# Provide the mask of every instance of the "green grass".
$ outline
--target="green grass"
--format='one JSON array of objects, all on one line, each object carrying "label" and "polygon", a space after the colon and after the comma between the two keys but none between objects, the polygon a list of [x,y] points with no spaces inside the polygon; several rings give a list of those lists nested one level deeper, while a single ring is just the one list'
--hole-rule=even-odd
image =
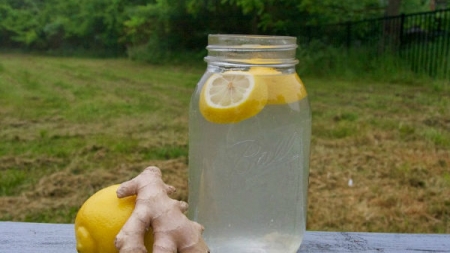
[{"label": "green grass", "polygon": [[[178,188],[175,198],[187,200],[188,105],[195,86],[205,69],[205,64],[150,65],[123,59],[89,59],[2,54],[0,62],[0,220],[44,222],[73,222],[79,206],[94,192],[111,184],[119,183],[129,179],[151,164],[162,167],[166,182]],[[300,67],[312,107],[313,123],[308,221],[309,230],[449,233],[450,201],[449,173],[450,163],[450,84],[446,81],[431,81],[425,78],[408,76],[402,83],[400,74],[393,78],[365,78],[375,73],[357,77],[350,69],[341,77],[333,74],[325,78],[312,77]],[[353,179],[354,185],[348,186],[348,179]]]},{"label": "green grass", "polygon": [[[187,108],[192,90],[203,70],[188,67],[150,66],[125,60],[94,60],[66,58],[40,57],[21,55],[2,55],[0,59],[2,68],[0,83],[0,100],[1,128],[0,159],[3,163],[1,177],[1,196],[21,194],[17,189],[31,190],[38,179],[46,174],[61,170],[71,165],[73,157],[81,156],[88,166],[80,169],[102,168],[128,159],[131,152],[138,159],[166,159],[187,156],[186,138],[187,124],[179,124],[187,122]],[[58,164],[34,164],[43,157],[58,159]],[[100,160],[95,155],[96,149],[85,151],[91,147],[97,147],[105,153]],[[31,164],[24,164],[27,159]]]},{"label": "green grass", "polygon": [[0,196],[5,196],[10,195],[17,194],[19,188],[27,178],[27,173],[24,171],[19,170],[14,168],[10,168],[9,170],[2,173],[0,177]]}]

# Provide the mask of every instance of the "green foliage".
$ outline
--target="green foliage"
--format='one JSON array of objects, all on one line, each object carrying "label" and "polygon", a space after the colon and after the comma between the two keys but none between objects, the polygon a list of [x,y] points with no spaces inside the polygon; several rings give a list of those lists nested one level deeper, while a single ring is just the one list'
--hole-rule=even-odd
[{"label": "green foliage", "polygon": [[168,35],[171,30],[171,25],[170,18],[173,11],[177,11],[173,8],[170,8],[170,0],[158,0],[155,2],[144,5],[140,5],[128,8],[126,12],[126,19],[124,22],[124,29],[125,33],[121,40],[128,44],[127,54],[131,59],[142,60],[153,62],[157,62],[168,57],[169,48]]},{"label": "green foliage", "polygon": [[347,1],[324,0],[320,1],[310,0],[303,0],[298,3],[298,8],[301,10],[307,11],[311,16],[307,23],[310,25],[327,24],[344,22],[348,21],[374,17],[378,17],[383,14],[384,7],[379,0],[369,0]]},{"label": "green foliage", "polygon": [[264,10],[266,5],[273,5],[273,0],[266,1],[262,0],[222,0],[222,3],[227,3],[227,2],[240,8],[241,8],[243,13],[246,14],[251,13],[255,13],[261,15]]},{"label": "green foliage", "polygon": [[68,48],[82,48],[90,50],[98,50],[113,51],[122,50],[119,41],[123,28],[123,15],[121,14],[125,1],[123,0],[99,0],[63,1],[53,0],[43,1],[22,0],[6,2],[0,4],[0,11],[2,18],[0,21],[0,33],[9,35],[8,40],[15,42],[15,47],[25,47],[29,49],[37,49],[42,50]]},{"label": "green foliage", "polygon": [[299,23],[305,23],[310,14],[316,15],[318,10],[327,5],[311,5],[310,1],[306,0],[301,1],[287,0],[276,1],[272,0],[224,0],[220,1],[200,0],[154,0],[150,1],[138,0],[129,1],[123,0],[69,0],[65,1],[55,0],[40,1],[30,0],[3,0],[0,4],[0,33],[3,38],[2,43],[13,42],[14,47],[44,50],[57,50],[82,49],[95,51],[102,50],[123,52],[128,49],[136,47],[151,50],[150,54],[162,51],[178,50],[188,48],[193,49],[204,48],[205,38],[208,33],[251,33],[292,34]]},{"label": "green foliage", "polygon": [[[128,54],[129,58],[153,62],[161,62],[167,59],[172,59],[177,52],[205,50],[207,35],[213,33],[266,34],[295,36],[300,34],[299,28],[305,25],[326,24],[383,16],[387,1],[371,0],[351,0],[343,1],[325,0],[321,1],[303,0],[143,0],[0,0],[0,46],[32,50],[46,51],[55,54],[82,54],[90,52],[96,55],[119,55]],[[426,10],[427,6],[423,0],[402,1],[402,12],[408,12]]]},{"label": "green foliage", "polygon": [[7,1],[0,4],[1,22],[0,24],[1,30],[11,32],[11,36],[10,40],[16,41],[27,47],[39,43],[40,39],[39,32],[40,23],[38,18],[40,9],[39,2],[35,2],[30,0],[21,0],[17,1]]},{"label": "green foliage", "polygon": [[126,20],[124,21],[125,31],[125,40],[126,40],[134,45],[138,45],[145,44],[149,38],[155,35],[166,35],[170,30],[170,26],[169,22],[171,13],[170,14],[169,0],[158,0],[154,3],[149,3],[145,5],[141,5],[129,7],[126,12]]},{"label": "green foliage", "polygon": [[430,11],[430,1],[418,0],[403,0],[401,4],[401,13],[405,13],[405,14],[417,12],[421,12]]}]

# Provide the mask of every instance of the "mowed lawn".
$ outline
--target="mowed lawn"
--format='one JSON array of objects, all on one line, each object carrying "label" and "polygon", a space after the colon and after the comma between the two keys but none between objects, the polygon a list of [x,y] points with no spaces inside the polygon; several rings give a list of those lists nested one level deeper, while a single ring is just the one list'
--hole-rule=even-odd
[{"label": "mowed lawn", "polygon": [[[188,108],[190,97],[205,68],[205,63],[155,66],[123,59],[94,59],[49,57],[14,54],[0,54],[0,220],[44,222],[73,222],[78,208],[92,194],[103,187],[125,181],[136,175],[149,165],[159,166],[163,171],[165,181],[178,189],[173,198],[187,200],[188,146]],[[304,76],[303,80],[307,88],[313,112],[313,132],[311,156],[308,217],[308,230],[337,231],[361,231],[427,233],[450,233],[450,83],[427,82],[412,84],[333,80],[325,78],[320,79]]]}]

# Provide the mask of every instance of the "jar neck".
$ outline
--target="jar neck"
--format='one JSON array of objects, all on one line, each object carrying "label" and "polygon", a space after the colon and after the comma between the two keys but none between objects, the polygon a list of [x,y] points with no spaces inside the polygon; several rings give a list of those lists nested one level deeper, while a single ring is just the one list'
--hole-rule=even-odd
[{"label": "jar neck", "polygon": [[242,67],[261,66],[287,68],[295,66],[299,62],[295,57],[297,45],[295,37],[283,36],[248,35],[222,35],[209,35],[207,48],[208,56],[204,58],[208,64],[220,67]]}]

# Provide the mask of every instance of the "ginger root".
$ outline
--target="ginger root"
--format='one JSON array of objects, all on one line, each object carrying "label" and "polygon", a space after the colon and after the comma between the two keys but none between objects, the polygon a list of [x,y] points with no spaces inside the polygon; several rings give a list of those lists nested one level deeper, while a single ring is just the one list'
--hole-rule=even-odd
[{"label": "ginger root", "polygon": [[144,234],[151,226],[154,236],[153,253],[207,253],[209,250],[201,235],[204,228],[199,224],[188,219],[184,214],[188,207],[186,202],[174,200],[167,195],[175,191],[174,187],[164,183],[161,177],[162,175],[159,168],[152,166],[145,169],[141,174],[129,181],[122,183],[117,191],[117,196],[121,198],[134,195],[137,195],[135,209],[116,237],[115,244],[120,253],[147,253],[144,243]]}]

